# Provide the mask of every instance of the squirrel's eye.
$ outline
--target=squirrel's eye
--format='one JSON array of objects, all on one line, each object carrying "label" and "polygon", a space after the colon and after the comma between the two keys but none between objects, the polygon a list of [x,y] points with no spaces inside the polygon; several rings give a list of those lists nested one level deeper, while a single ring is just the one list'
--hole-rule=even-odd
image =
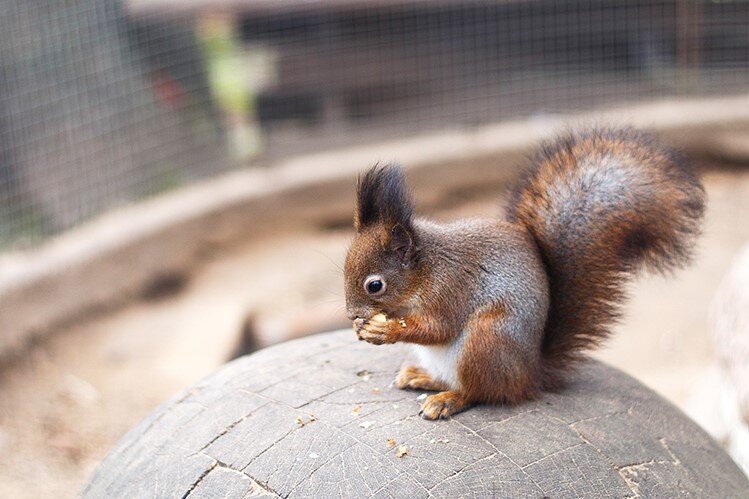
[{"label": "squirrel's eye", "polygon": [[366,278],[364,285],[364,289],[369,295],[376,296],[380,295],[385,292],[386,288],[386,284],[383,278],[379,275],[371,275]]}]

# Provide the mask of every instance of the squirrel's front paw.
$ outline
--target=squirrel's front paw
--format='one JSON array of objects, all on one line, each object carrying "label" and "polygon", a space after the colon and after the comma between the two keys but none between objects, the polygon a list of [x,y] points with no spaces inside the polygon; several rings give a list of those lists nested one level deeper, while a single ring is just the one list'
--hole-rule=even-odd
[{"label": "squirrel's front paw", "polygon": [[369,320],[355,323],[355,327],[359,339],[377,345],[395,343],[398,339],[398,333],[403,330],[402,322],[396,319],[386,318],[383,314],[379,314]]}]

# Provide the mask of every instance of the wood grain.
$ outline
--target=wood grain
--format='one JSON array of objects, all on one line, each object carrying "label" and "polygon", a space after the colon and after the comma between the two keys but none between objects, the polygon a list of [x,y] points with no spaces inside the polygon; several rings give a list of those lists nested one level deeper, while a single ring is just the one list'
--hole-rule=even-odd
[{"label": "wood grain", "polygon": [[[418,417],[420,392],[398,390],[390,385],[406,356],[406,349],[398,345],[377,347],[357,341],[351,330],[309,337],[272,347],[235,361],[161,406],[120,441],[94,473],[82,495],[89,498],[104,497],[479,497],[748,497],[749,481],[720,447],[682,413],[635,380],[603,364],[589,363],[565,393],[543,395],[539,400],[518,407],[478,406],[445,421],[425,421]],[[406,446],[408,454],[397,457],[400,446]]]}]

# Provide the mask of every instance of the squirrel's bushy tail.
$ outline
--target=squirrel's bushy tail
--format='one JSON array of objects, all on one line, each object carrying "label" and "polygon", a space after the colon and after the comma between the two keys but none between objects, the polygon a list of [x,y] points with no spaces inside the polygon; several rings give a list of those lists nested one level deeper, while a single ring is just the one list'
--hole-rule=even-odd
[{"label": "squirrel's bushy tail", "polygon": [[545,145],[521,179],[510,200],[507,215],[510,221],[524,225],[536,241],[549,276],[551,306],[543,343],[543,388],[555,389],[564,382],[564,372],[582,356],[584,350],[596,345],[608,336],[610,326],[618,317],[626,280],[643,267],[666,272],[687,262],[704,212],[704,190],[695,172],[675,153],[659,145],[647,134],[634,130],[595,129],[583,132],[571,133]]}]

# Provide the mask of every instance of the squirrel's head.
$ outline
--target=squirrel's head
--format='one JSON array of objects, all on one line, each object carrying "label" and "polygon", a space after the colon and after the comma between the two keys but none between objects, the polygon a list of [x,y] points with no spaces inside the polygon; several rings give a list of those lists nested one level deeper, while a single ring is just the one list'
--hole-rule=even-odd
[{"label": "squirrel's head", "polygon": [[347,313],[350,319],[361,317],[367,319],[379,312],[395,314],[407,307],[413,295],[417,282],[419,252],[417,239],[413,226],[413,205],[402,169],[395,166],[374,166],[358,179],[354,223],[356,235],[347,255],[344,272],[346,304]]}]

